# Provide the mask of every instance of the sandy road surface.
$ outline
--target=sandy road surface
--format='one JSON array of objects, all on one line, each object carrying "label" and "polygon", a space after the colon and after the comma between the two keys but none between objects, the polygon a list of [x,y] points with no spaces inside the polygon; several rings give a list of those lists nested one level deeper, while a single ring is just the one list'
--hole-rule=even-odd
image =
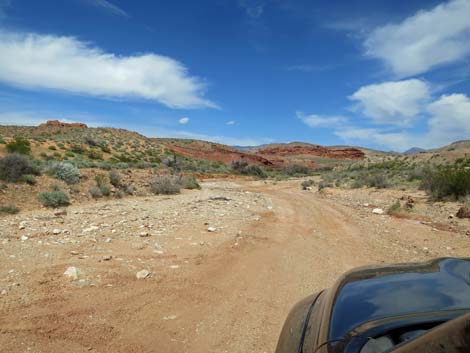
[{"label": "sandy road surface", "polygon": [[[256,209],[256,218],[230,221],[231,226],[242,230],[242,236],[223,237],[211,247],[201,247],[204,251],[187,251],[175,248],[175,253],[165,255],[182,260],[179,270],[160,269],[155,276],[144,280],[136,280],[132,275],[121,275],[111,260],[107,271],[113,271],[111,285],[99,285],[81,288],[76,288],[58,279],[64,269],[53,264],[38,269],[42,279],[28,282],[36,293],[25,303],[9,303],[0,314],[0,351],[5,352],[235,352],[243,353],[272,352],[284,320],[291,306],[300,299],[331,284],[342,273],[356,266],[385,262],[413,261],[446,255],[461,256],[470,255],[469,238],[434,230],[419,223],[379,216],[336,204],[316,192],[301,191],[296,183],[284,183],[277,185],[265,185],[261,183],[244,183],[241,188],[268,199],[272,206]],[[180,231],[186,233],[196,226],[189,224]],[[152,253],[149,257],[162,255]],[[213,211],[218,211],[215,203]]]}]

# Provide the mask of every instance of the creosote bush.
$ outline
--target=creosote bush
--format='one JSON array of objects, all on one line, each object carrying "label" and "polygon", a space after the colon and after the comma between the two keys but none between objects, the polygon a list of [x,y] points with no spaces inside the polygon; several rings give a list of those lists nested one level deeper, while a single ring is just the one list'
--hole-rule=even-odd
[{"label": "creosote bush", "polygon": [[186,176],[182,176],[180,180],[180,183],[183,189],[200,189],[201,187],[195,177],[190,175],[184,175]]},{"label": "creosote bush", "polygon": [[31,150],[30,143],[29,141],[21,137],[16,137],[14,141],[11,142],[6,145],[7,150],[9,153],[30,154]]},{"label": "creosote bush", "polygon": [[24,175],[32,174],[34,175],[39,174],[36,168],[34,167],[29,158],[19,154],[13,153],[6,156],[0,159],[0,180],[3,180],[11,182],[16,182],[20,180]]},{"label": "creosote bush", "polygon": [[460,167],[442,167],[432,170],[430,169],[425,172],[425,175],[421,183],[421,188],[425,190],[433,199],[439,200],[447,198],[454,199],[458,199],[470,195],[470,169],[458,166]]},{"label": "creosote bush", "polygon": [[115,187],[119,187],[121,184],[121,177],[120,173],[114,170],[110,170],[112,171],[109,171],[108,175],[111,185],[113,185]]},{"label": "creosote bush", "polygon": [[157,177],[151,182],[150,187],[151,192],[158,195],[159,194],[165,195],[176,194],[180,193],[181,186],[180,183],[179,178],[171,175],[162,175]]},{"label": "creosote bush", "polygon": [[10,204],[11,205],[1,205],[0,208],[0,215],[9,214],[15,214],[19,213],[20,210],[14,205]]},{"label": "creosote bush", "polygon": [[77,167],[70,163],[64,162],[50,162],[46,167],[47,174],[60,180],[62,180],[68,184],[75,184],[79,182],[80,178],[80,171]]},{"label": "creosote bush", "polygon": [[45,206],[48,207],[55,207],[66,206],[70,204],[70,200],[68,194],[63,191],[59,189],[57,189],[47,192],[41,192],[38,197],[40,202]]}]

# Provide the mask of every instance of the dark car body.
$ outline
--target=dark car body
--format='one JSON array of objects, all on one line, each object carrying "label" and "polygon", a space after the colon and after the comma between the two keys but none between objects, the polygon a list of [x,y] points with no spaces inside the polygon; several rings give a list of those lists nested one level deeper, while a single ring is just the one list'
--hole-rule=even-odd
[{"label": "dark car body", "polygon": [[[435,331],[438,326],[470,313],[470,259],[442,258],[423,263],[404,264],[359,268],[345,274],[330,288],[302,300],[291,311],[281,332],[276,353],[316,353],[320,352],[337,353],[380,352],[380,344],[388,348],[382,351],[393,351],[421,337],[428,336]],[[467,320],[462,325],[466,327]],[[470,352],[470,349],[461,352]]]}]

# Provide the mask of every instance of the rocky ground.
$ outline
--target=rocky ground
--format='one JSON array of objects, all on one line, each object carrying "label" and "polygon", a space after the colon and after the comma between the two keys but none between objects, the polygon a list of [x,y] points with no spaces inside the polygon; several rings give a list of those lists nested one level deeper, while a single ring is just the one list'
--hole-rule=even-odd
[{"label": "rocky ground", "polygon": [[[333,283],[340,274],[356,266],[389,262],[419,261],[442,256],[470,256],[470,239],[466,232],[470,222],[463,220],[454,225],[448,217],[457,205],[445,205],[438,222],[372,213],[373,208],[386,208],[401,196],[400,191],[375,192],[368,190],[300,190],[299,181],[280,182],[211,180],[204,183],[201,191],[187,191],[177,196],[147,196],[101,201],[90,201],[71,206],[65,210],[33,210],[0,219],[0,352],[272,352],[287,312],[296,301]],[[428,207],[419,195],[411,195],[416,199],[414,208]],[[436,227],[441,221],[450,223],[455,229]]]}]

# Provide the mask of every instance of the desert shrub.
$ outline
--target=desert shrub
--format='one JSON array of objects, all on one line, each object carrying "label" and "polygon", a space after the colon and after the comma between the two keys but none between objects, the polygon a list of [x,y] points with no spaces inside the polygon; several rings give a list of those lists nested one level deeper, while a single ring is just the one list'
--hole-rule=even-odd
[{"label": "desert shrub", "polygon": [[103,196],[109,196],[111,193],[111,191],[108,185],[101,185],[99,188]]},{"label": "desert shrub", "polygon": [[183,189],[200,189],[201,187],[198,182],[196,178],[194,176],[186,175],[182,177],[181,178],[180,183]]},{"label": "desert shrub", "polygon": [[85,137],[85,142],[90,146],[97,146],[98,144],[93,138],[89,137]]},{"label": "desert shrub", "polygon": [[314,185],[315,183],[313,179],[310,179],[302,181],[301,185],[301,189],[304,190],[308,190],[306,189]]},{"label": "desert shrub", "polygon": [[22,182],[24,182],[28,184],[29,185],[35,185],[37,182],[34,176],[35,175],[27,174],[25,175],[24,175],[20,178]]},{"label": "desert shrub", "polygon": [[57,150],[56,146],[52,145],[48,147],[49,150],[53,150],[53,151]]},{"label": "desert shrub", "polygon": [[231,162],[230,167],[232,170],[238,173],[246,175],[253,175],[262,178],[266,178],[267,176],[263,169],[260,167],[256,165],[251,164],[251,165],[246,161],[242,159],[238,159],[240,160],[235,160]]},{"label": "desert shrub", "polygon": [[89,188],[89,194],[94,198],[99,198],[103,197],[103,194],[100,187],[96,186]]},{"label": "desert shrub", "polygon": [[130,185],[125,185],[121,187],[121,190],[125,193],[129,195],[133,195],[136,191],[136,189],[133,185],[129,184]]},{"label": "desert shrub", "polygon": [[80,171],[77,167],[70,163],[66,162],[50,162],[46,167],[46,171],[49,175],[65,182],[68,184],[75,184],[79,182],[80,178]]},{"label": "desert shrub", "polygon": [[121,177],[120,173],[114,170],[110,170],[108,174],[109,179],[112,186],[113,185],[115,187],[119,187],[121,183]]},{"label": "desert shrub", "polygon": [[359,179],[354,179],[354,180],[351,184],[351,188],[356,189],[362,188],[365,184],[364,180],[357,178]]},{"label": "desert shrub", "polygon": [[99,160],[103,159],[103,154],[100,150],[94,149],[90,149],[86,151],[86,153],[87,157],[94,160]]},{"label": "desert shrub", "polygon": [[401,209],[401,204],[399,200],[398,200],[390,206],[387,210],[387,214],[393,214],[399,212]]},{"label": "desert shrub", "polygon": [[32,174],[38,174],[38,171],[31,162],[30,159],[20,154],[14,153],[6,156],[0,159],[0,179],[11,182],[15,182],[20,180],[23,175]]},{"label": "desert shrub", "polygon": [[76,154],[82,154],[86,151],[85,150],[82,146],[78,144],[75,144],[71,146],[71,152],[75,153]]},{"label": "desert shrub", "polygon": [[439,199],[449,198],[456,199],[470,195],[470,169],[459,167],[443,167],[435,169],[428,169],[425,173],[425,175],[421,183],[421,187],[434,199],[441,200]]},{"label": "desert shrub", "polygon": [[14,205],[12,204],[8,204],[10,205],[1,205],[0,208],[0,215],[9,214],[15,214],[19,213],[20,210]]},{"label": "desert shrub", "polygon": [[178,178],[173,176],[167,175],[161,175],[156,178],[151,182],[150,187],[151,192],[155,194],[161,194],[165,195],[174,194],[179,194],[181,186]]},{"label": "desert shrub", "polygon": [[390,186],[390,183],[387,177],[384,173],[376,173],[369,175],[365,178],[365,182],[367,186],[371,187],[380,188],[386,188]]},{"label": "desert shrub", "polygon": [[70,151],[66,151],[65,154],[66,157],[73,158],[75,157],[75,154],[74,153]]},{"label": "desert shrub", "polygon": [[98,187],[105,186],[107,183],[107,179],[106,175],[102,174],[96,174],[94,178],[95,181]]},{"label": "desert shrub", "polygon": [[122,190],[118,190],[115,194],[116,198],[122,198],[127,194]]},{"label": "desert shrub", "polygon": [[38,197],[40,202],[45,206],[48,207],[55,207],[66,206],[70,204],[70,202],[68,194],[61,190],[56,189],[48,192],[41,192]]},{"label": "desert shrub", "polygon": [[320,181],[318,184],[318,191],[322,191],[324,189],[328,187],[329,187],[333,186],[329,183],[324,181]]},{"label": "desert shrub", "polygon": [[29,141],[21,137],[16,137],[14,141],[11,142],[6,145],[7,150],[9,153],[28,154],[30,154],[31,150],[30,143]]},{"label": "desert shrub", "polygon": [[311,173],[311,169],[304,165],[297,164],[293,164],[291,165],[290,165],[284,169],[284,173],[291,176],[298,175],[307,175]]}]

